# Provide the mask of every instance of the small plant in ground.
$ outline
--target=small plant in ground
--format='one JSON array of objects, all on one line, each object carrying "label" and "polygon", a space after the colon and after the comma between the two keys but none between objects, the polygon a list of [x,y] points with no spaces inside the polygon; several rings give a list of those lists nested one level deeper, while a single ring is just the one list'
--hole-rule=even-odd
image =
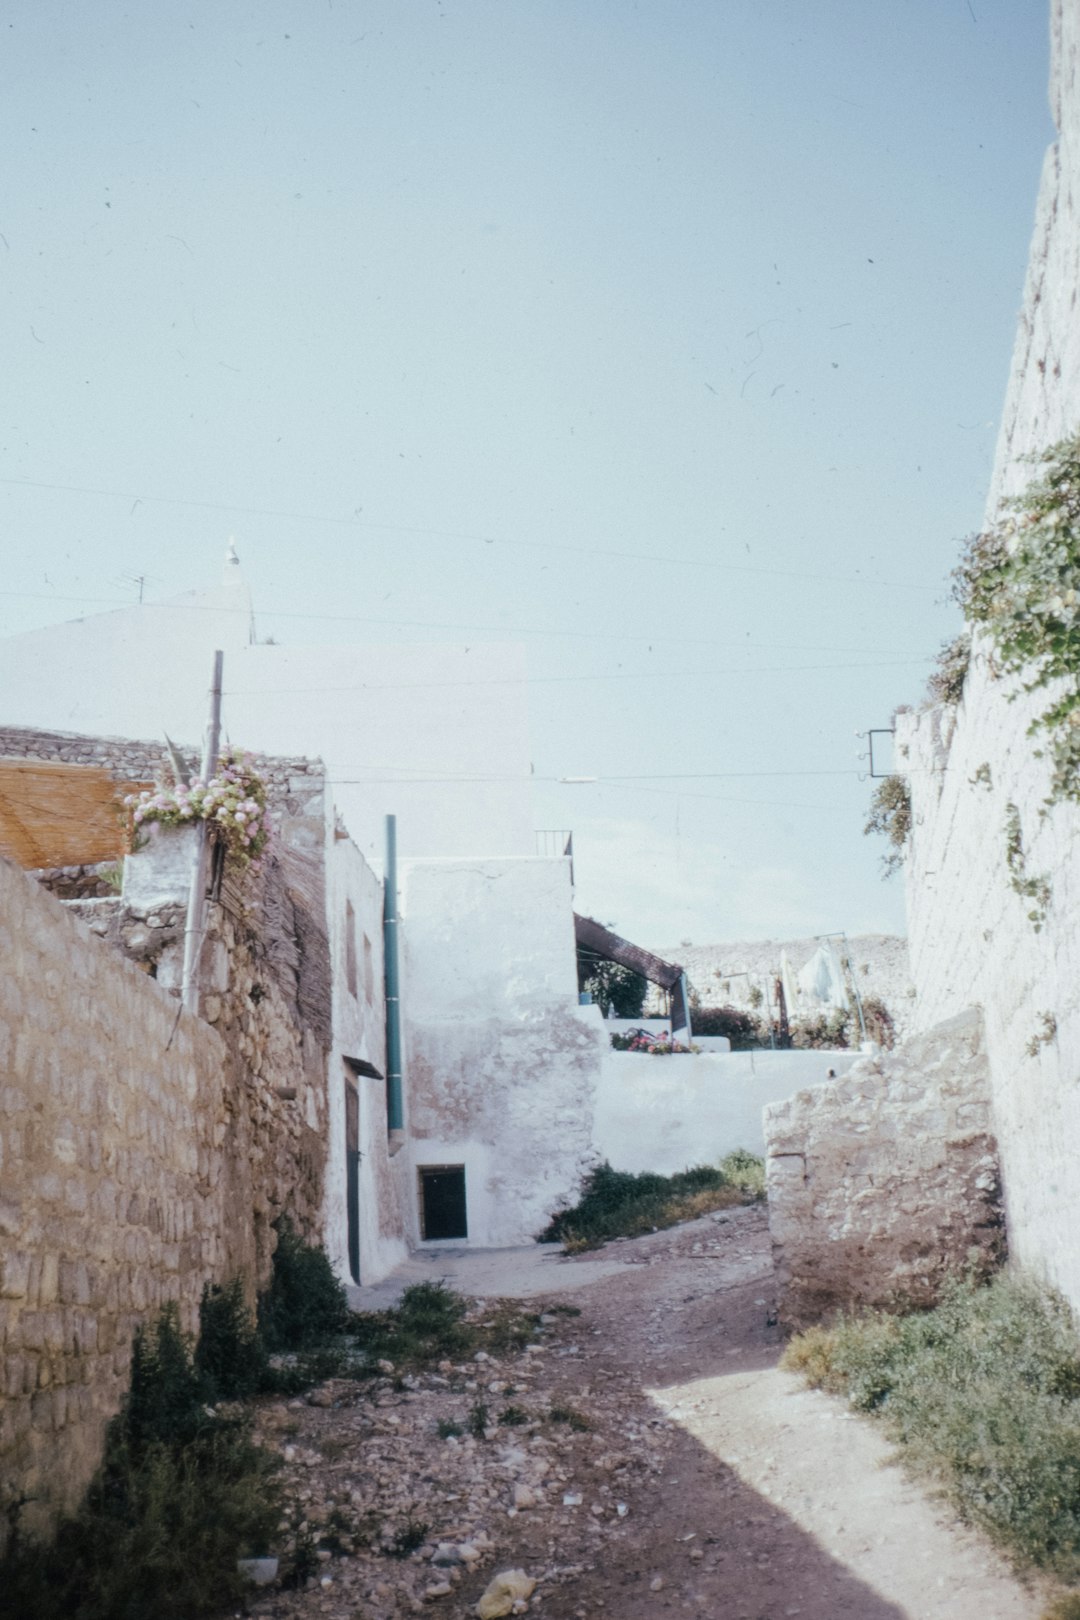
[{"label": "small plant in ground", "polygon": [[386,1549],[387,1556],[401,1560],[405,1559],[422,1546],[427,1538],[430,1527],[428,1522],[416,1519],[411,1516],[398,1528]]},{"label": "small plant in ground", "polygon": [[589,1420],[574,1408],[561,1405],[551,1405],[548,1414],[549,1421],[555,1424],[565,1425],[577,1432],[587,1432],[591,1427]]},{"label": "small plant in ground", "polygon": [[889,877],[902,866],[912,827],[912,812],[910,790],[905,779],[897,774],[881,779],[872,797],[868,819],[864,827],[864,835],[881,834],[886,838],[890,847],[888,853],[882,857],[883,877]]},{"label": "small plant in ground", "polygon": [[936,1310],[900,1317],[870,1312],[794,1338],[783,1360],[815,1385],[844,1394],[856,1409],[878,1415],[910,1467],[939,1481],[958,1510],[1007,1549],[1018,1562],[1046,1567],[1068,1580],[1080,1579],[1080,1342],[1065,1302],[1030,1283],[1001,1274],[985,1287],[969,1281],[950,1285]]},{"label": "small plant in ground", "polygon": [[742,1148],[729,1152],[720,1162],[720,1169],[730,1183],[746,1195],[756,1200],[764,1199],[765,1193],[765,1164],[762,1158]]},{"label": "small plant in ground", "polygon": [[282,1216],[274,1223],[278,1238],[270,1284],[258,1302],[258,1327],[267,1350],[274,1352],[305,1351],[343,1333],[349,1327],[350,1315],[345,1290],[335,1273],[326,1254],[319,1248],[303,1242],[288,1216]]},{"label": "small plant in ground", "polygon": [[499,1426],[516,1427],[526,1425],[530,1420],[530,1415],[525,1409],[512,1403],[503,1409],[498,1418]]},{"label": "small plant in ground", "polygon": [[391,1360],[397,1369],[418,1367],[443,1358],[462,1358],[475,1347],[475,1332],[466,1321],[468,1301],[442,1284],[423,1282],[406,1289],[397,1308],[354,1316],[352,1322],[356,1343],[372,1363],[380,1359]]},{"label": "small plant in ground", "polygon": [[482,1439],[491,1423],[490,1411],[483,1401],[477,1401],[471,1408],[468,1419],[468,1431],[475,1439]]},{"label": "small plant in ground", "polygon": [[450,1420],[439,1420],[436,1427],[439,1438],[444,1439],[464,1436],[465,1430],[461,1424]]},{"label": "small plant in ground", "polygon": [[1034,877],[1028,873],[1020,814],[1017,806],[1011,802],[1006,805],[1005,827],[1006,847],[1006,863],[1009,874],[1010,886],[1019,897],[1029,903],[1031,908],[1027,914],[1035,932],[1040,932],[1046,918],[1046,912],[1052,893],[1049,881],[1045,876]]}]

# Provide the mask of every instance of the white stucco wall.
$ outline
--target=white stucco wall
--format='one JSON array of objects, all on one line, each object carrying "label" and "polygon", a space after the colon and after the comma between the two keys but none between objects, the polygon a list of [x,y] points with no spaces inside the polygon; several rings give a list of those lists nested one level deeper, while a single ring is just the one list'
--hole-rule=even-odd
[{"label": "white stucco wall", "polygon": [[595,1108],[594,1141],[597,1153],[617,1170],[671,1174],[695,1166],[716,1163],[727,1153],[741,1147],[761,1156],[764,1152],[762,1111],[767,1103],[783,1101],[801,1090],[826,1082],[830,1067],[837,1076],[845,1075],[860,1055],[850,1051],[769,1051],[656,1056],[610,1050],[605,1054]]},{"label": "white stucco wall", "polygon": [[[958,712],[938,709],[898,718],[898,756],[912,788],[914,827],[907,866],[909,932],[918,1026],[923,1030],[973,1004],[983,1007],[996,1129],[1001,1153],[1010,1249],[1015,1259],[1046,1276],[1080,1309],[1080,1245],[1076,1240],[1076,1210],[1080,1205],[1080,1088],[1080,819],[1080,811],[1060,805],[1041,817],[1049,776],[1025,732],[1031,717],[1046,705],[1024,697],[1010,703],[1014,683],[993,680],[981,655],[976,657]],[[1080,426],[1080,85],[1080,7],[1055,0],[1052,11],[1055,56],[1051,95],[1061,137],[1046,159],[1024,300],[987,513],[994,517],[1001,497],[1020,488],[1032,472],[1018,458],[1043,449]],[[1004,816],[1010,800],[1019,808],[1029,874],[1048,876],[1053,891],[1044,926],[1037,933],[1026,915],[1032,907],[1009,887]],[[1031,1051],[1028,1045],[1044,1034],[1043,1014],[1056,1019],[1056,1035]]]},{"label": "white stucco wall", "polygon": [[[528,1241],[575,1191],[591,1153],[593,1104],[606,1038],[596,1010],[577,1006],[576,961],[569,864],[566,860],[405,861],[401,867],[402,1000],[405,1035],[405,1082],[413,1173],[424,1164],[465,1164],[470,1245],[501,1246]],[[419,1240],[418,1209],[414,1186],[412,1236]]]},{"label": "white stucco wall", "polygon": [[[333,977],[333,1044],[329,1059],[329,1138],[325,1193],[327,1250],[342,1280],[350,1280],[347,1240],[345,1086],[352,1078],[345,1057],[367,1061],[385,1078],[386,1068],[382,886],[350,839],[334,838],[332,824],[328,828],[326,874],[328,925]],[[360,1278],[365,1285],[384,1278],[407,1255],[405,1208],[410,1186],[406,1155],[389,1156],[385,1080],[362,1075],[354,1079],[359,1103],[359,1188],[358,1201]],[[350,988],[348,968],[348,932],[351,927],[354,941],[356,994]]]},{"label": "white stucco wall", "polygon": [[251,602],[238,568],[229,566],[223,586],[160,604],[144,604],[0,640],[0,723],[104,736],[159,737],[165,732],[182,745],[199,745],[205,726],[213,650],[224,650],[223,733],[237,745],[275,755],[318,756],[325,760],[331,792],[351,834],[369,862],[381,870],[384,817],[389,811],[398,814],[400,852],[428,857],[475,854],[528,856],[534,853],[524,649],[512,644],[299,647],[249,643]]}]

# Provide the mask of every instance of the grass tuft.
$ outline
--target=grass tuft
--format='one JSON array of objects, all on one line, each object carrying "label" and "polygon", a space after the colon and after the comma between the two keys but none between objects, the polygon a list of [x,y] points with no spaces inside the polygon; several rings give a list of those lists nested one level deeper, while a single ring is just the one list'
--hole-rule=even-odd
[{"label": "grass tuft", "polygon": [[855,1409],[878,1415],[910,1467],[940,1483],[963,1516],[983,1529],[1019,1563],[1046,1568],[1070,1580],[1080,1576],[1080,1342],[1063,1300],[1029,1282],[1002,1275],[983,1288],[969,1281],[952,1283],[936,1310],[900,1318],[877,1313],[842,1319],[831,1328],[815,1328],[791,1341],[783,1363],[817,1387],[844,1394]]}]

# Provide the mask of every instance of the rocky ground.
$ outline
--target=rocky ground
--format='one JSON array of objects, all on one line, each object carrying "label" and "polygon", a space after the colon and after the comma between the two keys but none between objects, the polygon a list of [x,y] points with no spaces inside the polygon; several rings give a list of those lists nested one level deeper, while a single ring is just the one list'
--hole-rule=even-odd
[{"label": "rocky ground", "polygon": [[1015,1581],[988,1549],[882,1462],[884,1447],[869,1427],[775,1369],[778,1350],[764,1209],[725,1212],[607,1249],[595,1282],[518,1304],[538,1316],[531,1341],[504,1357],[479,1356],[404,1378],[388,1365],[374,1382],[330,1381],[303,1399],[264,1406],[259,1417],[264,1434],[278,1446],[311,1529],[315,1567],[304,1589],[258,1594],[248,1612],[276,1620],[376,1620],[428,1611],[455,1619],[472,1614],[496,1575],[521,1570],[525,1579],[489,1601],[487,1614],[534,1612],[568,1620],[607,1615],[628,1620],[686,1612],[727,1620],[839,1620],[1034,1620],[1042,1604]]}]

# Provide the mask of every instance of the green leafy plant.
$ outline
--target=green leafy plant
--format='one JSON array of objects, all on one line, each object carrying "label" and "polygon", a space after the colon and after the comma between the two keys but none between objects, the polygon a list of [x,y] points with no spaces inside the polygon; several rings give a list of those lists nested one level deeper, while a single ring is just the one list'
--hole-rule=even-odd
[{"label": "green leafy plant", "polygon": [[244,1582],[237,1569],[237,1558],[264,1554],[279,1543],[282,1500],[275,1457],[252,1440],[250,1417],[234,1408],[222,1412],[207,1405],[205,1384],[194,1364],[190,1340],[181,1332],[175,1306],[166,1306],[155,1324],[137,1334],[133,1349],[130,1392],[121,1411],[109,1427],[104,1459],[77,1514],[62,1521],[52,1542],[38,1545],[14,1536],[0,1571],[6,1613],[44,1620],[130,1620],[151,1614],[164,1620],[189,1620],[217,1613],[242,1596]]},{"label": "green leafy plant", "polygon": [[872,797],[868,819],[864,827],[864,835],[879,834],[886,838],[890,847],[888,853],[882,857],[883,877],[889,877],[902,866],[912,827],[912,811],[910,791],[906,780],[898,775],[891,775],[881,780]]},{"label": "green leafy plant", "polygon": [[626,967],[599,957],[578,947],[578,972],[579,990],[589,992],[605,1018],[610,1014],[618,1018],[638,1019],[642,1016],[648,989],[648,982],[640,975]]},{"label": "green leafy plant", "polygon": [[227,1400],[244,1399],[268,1388],[270,1376],[268,1356],[254,1316],[247,1304],[240,1278],[222,1286],[206,1286],[200,1306],[200,1327],[194,1362],[195,1368],[212,1398]]},{"label": "green leafy plant", "polygon": [[1080,1344],[1068,1308],[1059,1297],[1031,1283],[1001,1273],[986,1287],[967,1280],[949,1285],[937,1310],[901,1317],[872,1313],[842,1319],[831,1328],[816,1328],[792,1340],[783,1360],[813,1384],[845,1395],[854,1408],[878,1416],[909,1466],[939,1483],[962,1514],[987,1532],[1021,1562],[1046,1567],[1071,1580],[1080,1577]]},{"label": "green leafy plant", "polygon": [[1043,734],[1053,766],[1048,805],[1062,799],[1080,801],[1080,434],[1075,434],[1031,459],[1039,470],[1024,492],[1004,503],[1001,518],[990,529],[970,539],[954,575],[954,592],[967,618],[985,632],[1000,670],[1021,675],[1024,692],[1054,688],[1053,701],[1029,726],[1029,735]]},{"label": "green leafy plant", "polygon": [[470,1410],[468,1418],[468,1431],[476,1439],[483,1439],[486,1431],[491,1424],[491,1415],[488,1407],[483,1401],[477,1401]]},{"label": "green leafy plant", "polygon": [[425,1543],[430,1527],[428,1523],[410,1516],[403,1525],[398,1528],[386,1548],[387,1555],[396,1559],[403,1560],[419,1549]]},{"label": "green leafy plant", "polygon": [[591,1425],[587,1417],[572,1407],[555,1404],[550,1407],[547,1415],[550,1422],[554,1424],[564,1425],[576,1432],[586,1432],[590,1430]]},{"label": "green leafy plant", "polygon": [[268,1352],[305,1351],[343,1333],[348,1328],[351,1318],[344,1287],[337,1277],[324,1251],[303,1241],[288,1216],[281,1216],[275,1223],[277,1238],[270,1284],[258,1303],[258,1328]]},{"label": "green leafy plant", "polygon": [[1052,892],[1047,876],[1034,876],[1028,873],[1020,814],[1017,806],[1010,801],[1006,807],[1005,825],[1006,857],[1010,886],[1019,897],[1031,905],[1027,915],[1036,933],[1042,930]]},{"label": "green leafy plant", "polygon": [[510,1404],[503,1409],[498,1418],[499,1426],[514,1427],[525,1426],[530,1420],[529,1413],[523,1408],[514,1404]]},{"label": "green leafy plant", "polygon": [[[726,1036],[730,1041],[733,1050],[748,1050],[768,1043],[768,1035],[762,1030],[761,1022],[753,1013],[733,1006],[701,1007],[694,1010],[692,1017],[693,1035],[698,1036]],[[759,988],[755,985],[750,992],[751,1001],[756,993],[756,1005],[760,1006],[763,998]]]},{"label": "green leafy plant", "polygon": [[647,1172],[638,1174],[616,1171],[606,1162],[590,1171],[577,1204],[555,1214],[537,1240],[544,1242],[562,1242],[568,1253],[597,1247],[616,1236],[633,1236],[674,1225],[678,1222],[744,1201],[744,1192],[736,1180],[719,1167],[701,1166],[667,1177]]}]

